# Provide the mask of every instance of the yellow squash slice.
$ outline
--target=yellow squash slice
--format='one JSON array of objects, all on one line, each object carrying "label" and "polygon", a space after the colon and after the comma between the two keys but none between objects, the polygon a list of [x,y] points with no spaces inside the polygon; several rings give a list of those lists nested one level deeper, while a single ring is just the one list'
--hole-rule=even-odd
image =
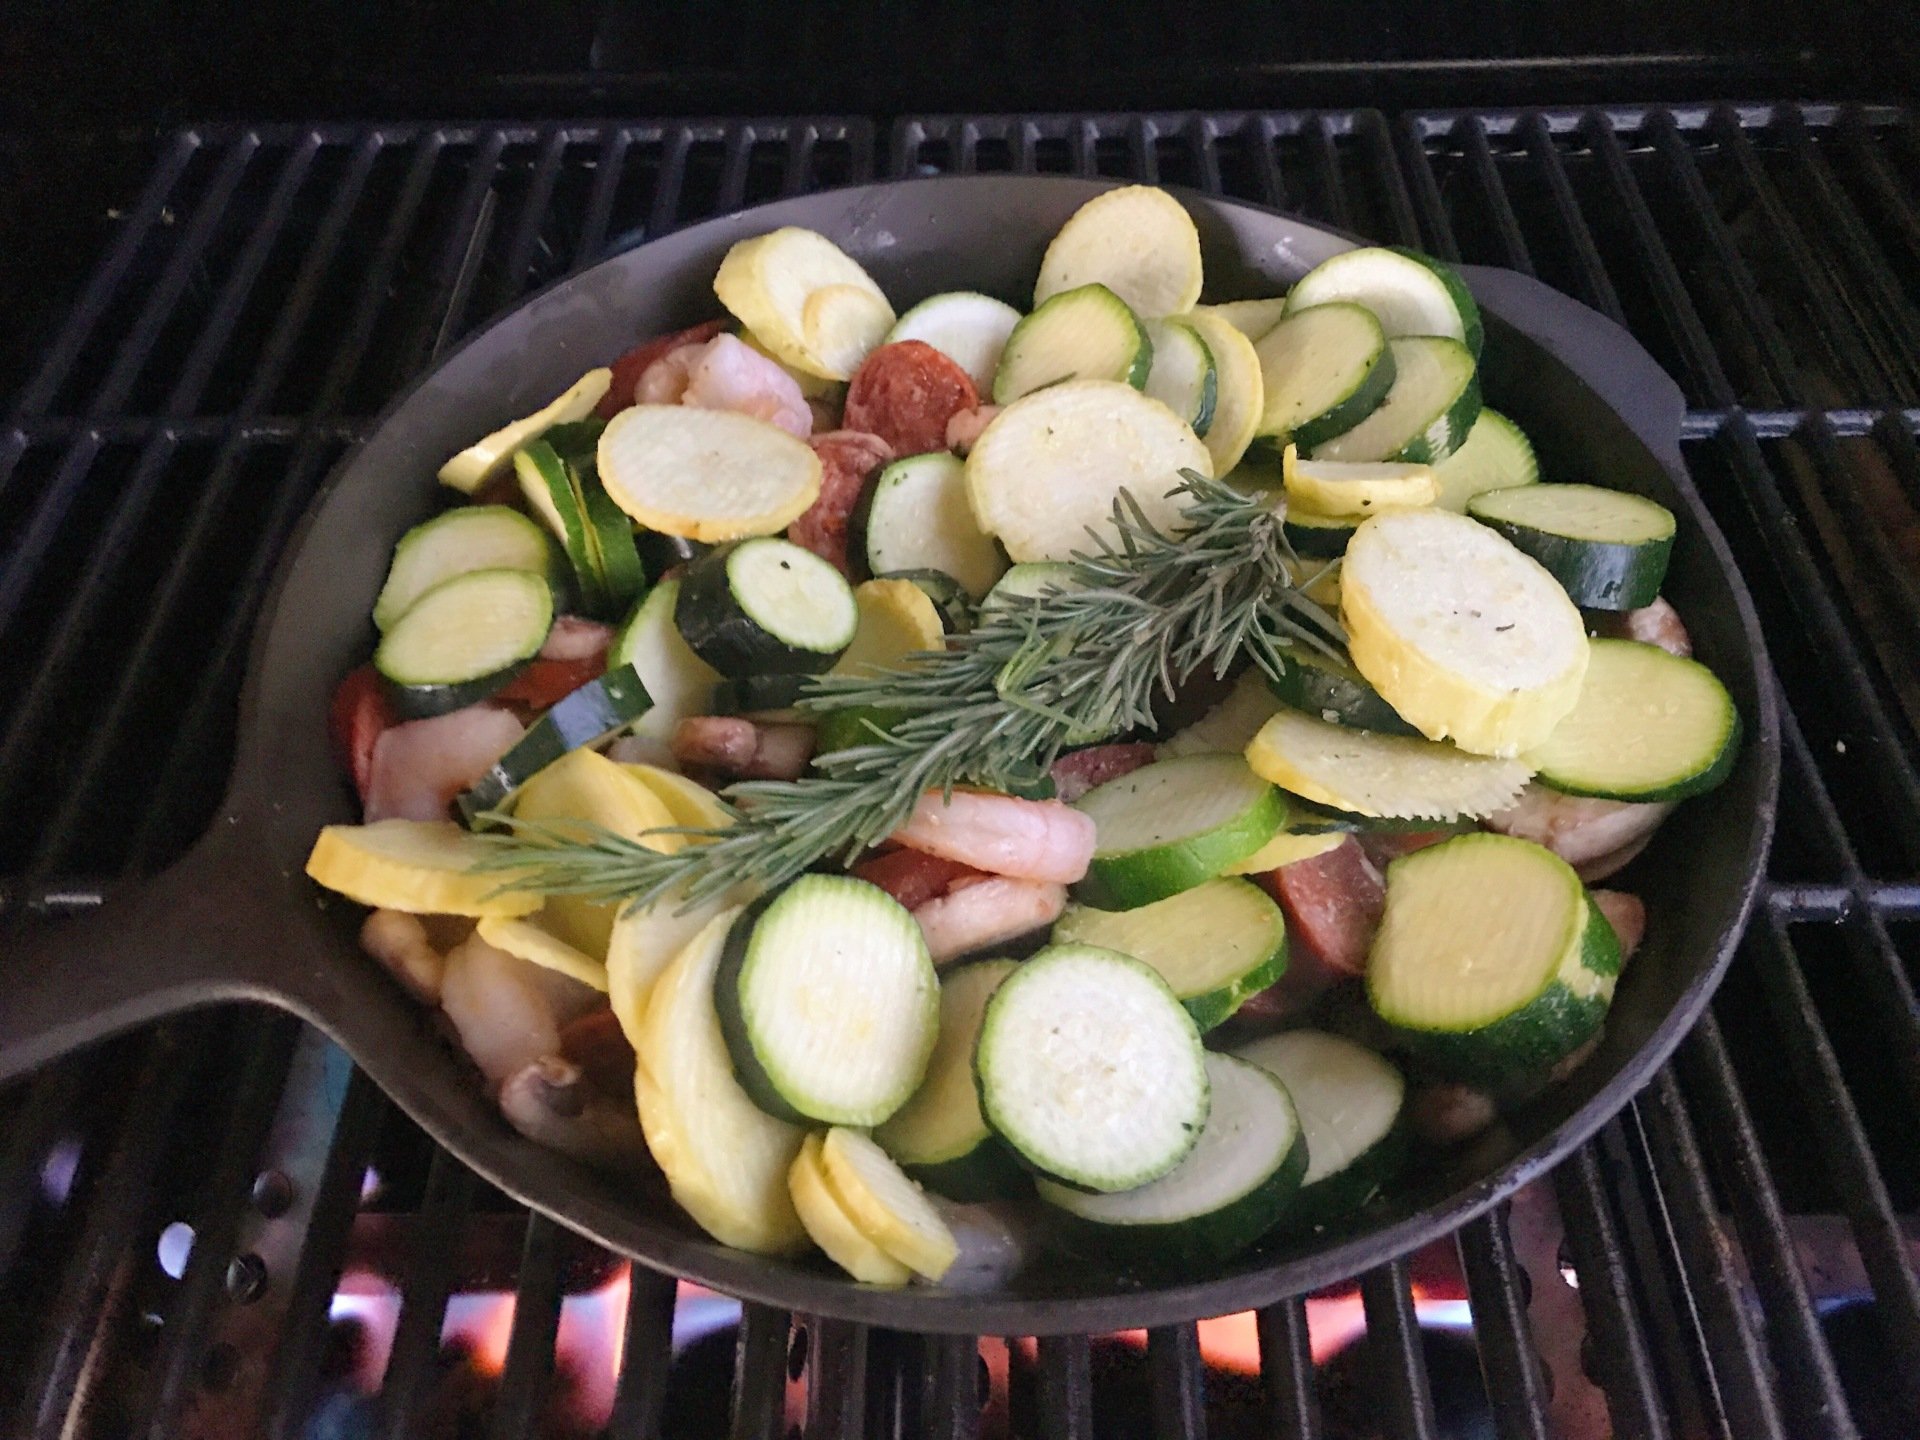
[{"label": "yellow squash slice", "polygon": [[[734,823],[735,815],[712,790],[688,777],[657,766],[640,763],[624,763],[622,768],[652,791],[670,814],[674,825],[712,829],[725,829]],[[682,843],[705,843],[689,837],[675,837]]]},{"label": "yellow squash slice", "polygon": [[599,476],[609,496],[634,520],[657,532],[710,543],[777,533],[807,510],[818,497],[822,476],[821,461],[805,442],[769,423],[735,412],[680,405],[636,405],[617,414],[600,437],[597,453]]},{"label": "yellow squash slice", "polygon": [[1315,858],[1339,847],[1347,838],[1346,834],[1335,832],[1295,834],[1283,830],[1253,854],[1227,867],[1224,873],[1230,875],[1257,875],[1281,868],[1298,861]]},{"label": "yellow squash slice", "polygon": [[1264,407],[1264,382],[1257,354],[1247,335],[1218,315],[1201,310],[1187,317],[1211,351],[1216,365],[1216,406],[1204,443],[1212,458],[1214,475],[1227,475],[1240,463],[1254,435]]},{"label": "yellow squash slice", "polygon": [[331,825],[320,831],[306,865],[306,873],[319,884],[368,906],[421,914],[512,917],[527,915],[540,908],[540,896],[523,892],[496,893],[512,878],[497,871],[478,871],[472,867],[491,853],[483,842],[452,822],[390,819],[364,825]]},{"label": "yellow squash slice", "polygon": [[824,235],[798,227],[785,227],[733,245],[715,275],[714,290],[721,303],[782,363],[825,380],[846,381],[869,352],[880,344],[896,318],[883,292],[861,266]]},{"label": "yellow squash slice", "polygon": [[612,370],[603,366],[590,371],[565,392],[539,411],[492,433],[446,462],[437,475],[442,483],[469,495],[509,467],[514,453],[554,425],[582,420],[589,416],[611,386]]},{"label": "yellow squash slice", "polygon": [[483,916],[475,929],[482,940],[509,954],[568,976],[604,994],[609,988],[607,968],[602,962],[566,943],[532,920]]},{"label": "yellow squash slice", "polygon": [[1289,504],[1320,518],[1362,518],[1394,510],[1419,508],[1435,503],[1439,493],[1438,479],[1432,466],[1411,463],[1318,461],[1300,457],[1296,446],[1288,444],[1283,456],[1283,481]]},{"label": "yellow squash slice", "polygon": [[909,654],[944,650],[946,641],[938,612],[927,594],[910,580],[876,579],[861,583],[854,592],[858,618],[854,640],[830,670],[835,675],[861,675],[898,667]]},{"label": "yellow squash slice", "polygon": [[831,1187],[820,1161],[821,1136],[816,1133],[808,1136],[788,1175],[790,1196],[806,1230],[823,1252],[854,1278],[865,1283],[898,1286],[910,1282],[913,1271],[885,1251],[858,1228]]},{"label": "yellow squash slice", "polygon": [[1354,665],[1395,711],[1430,739],[1450,739],[1463,750],[1494,756],[1517,756],[1544,742],[1578,699],[1589,656],[1582,616],[1549,572],[1488,527],[1450,512],[1429,508],[1374,516],[1355,528],[1341,570],[1341,612]]},{"label": "yellow squash slice", "polygon": [[922,1191],[865,1132],[836,1126],[828,1132],[819,1152],[825,1176],[856,1226],[886,1253],[928,1279],[940,1280],[958,1256],[957,1244],[949,1228]]},{"label": "yellow squash slice", "polygon": [[1473,755],[1450,745],[1409,737],[1387,736],[1330,723],[1291,708],[1281,708],[1266,722],[1245,752],[1248,764],[1259,776],[1304,799],[1370,817],[1444,819],[1487,816],[1511,804],[1532,773],[1522,761]]},{"label": "yellow squash slice", "polygon": [[1052,296],[1091,283],[1104,284],[1141,317],[1159,318],[1192,310],[1202,290],[1202,262],[1198,233],[1190,214],[1169,193],[1151,186],[1126,186],[1105,192],[1085,204],[1060,228],[1044,255],[1034,293],[1035,307]]}]

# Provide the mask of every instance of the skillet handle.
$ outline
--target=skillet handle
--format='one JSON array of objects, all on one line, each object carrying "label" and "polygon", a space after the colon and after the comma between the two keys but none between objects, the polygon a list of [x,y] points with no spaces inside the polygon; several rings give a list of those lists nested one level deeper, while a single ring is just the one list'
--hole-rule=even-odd
[{"label": "skillet handle", "polygon": [[1461,266],[1474,297],[1563,363],[1622,418],[1684,489],[1693,490],[1678,447],[1687,403],[1678,385],[1630,332],[1599,312],[1537,280],[1515,271],[1495,267]]},{"label": "skillet handle", "polygon": [[61,918],[21,916],[0,931],[0,1083],[83,1046],[166,1015],[221,1002],[249,1000],[299,1008],[281,988],[265,980],[263,960],[279,928],[261,904],[262,887],[237,882],[240,835],[220,822],[180,862],[153,877],[109,888],[101,904],[87,914]]}]

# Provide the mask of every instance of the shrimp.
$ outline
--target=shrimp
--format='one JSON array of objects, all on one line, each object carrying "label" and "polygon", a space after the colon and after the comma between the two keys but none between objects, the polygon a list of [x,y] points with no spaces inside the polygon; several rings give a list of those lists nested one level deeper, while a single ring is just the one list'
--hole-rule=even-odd
[{"label": "shrimp", "polygon": [[1065,886],[1055,883],[995,876],[960,885],[910,911],[919,925],[933,961],[939,965],[968,953],[1002,945],[1047,927],[1060,917],[1067,903]]},{"label": "shrimp", "polygon": [[720,334],[703,345],[678,347],[654,362],[641,376],[635,390],[640,404],[679,404],[737,412],[772,424],[803,440],[809,436],[815,418],[796,380],[776,362],[729,334]]},{"label": "shrimp", "polygon": [[891,838],[897,843],[999,875],[1038,881],[1071,883],[1084,877],[1095,847],[1095,827],[1092,818],[1057,801],[1031,801],[990,793],[956,790],[948,798],[934,790],[923,795],[906,822]]},{"label": "shrimp", "polygon": [[1539,843],[1571,864],[1586,882],[1602,879],[1623,867],[1643,849],[1674,805],[1669,802],[1633,803],[1564,795],[1536,782],[1525,787],[1515,804],[1489,817],[1486,823],[1494,831]]},{"label": "shrimp", "polygon": [[814,730],[806,725],[759,724],[739,717],[698,716],[680,720],[672,737],[672,754],[680,766],[700,767],[747,779],[795,780],[804,773],[814,749]]},{"label": "shrimp", "polygon": [[447,818],[448,807],[456,795],[473,785],[524,733],[522,725],[508,710],[490,705],[469,706],[440,716],[398,724],[382,732],[374,743],[363,814],[368,823],[389,818],[436,820]]},{"label": "shrimp", "polygon": [[947,421],[945,437],[948,448],[963,456],[969,452],[986,428],[1004,407],[989,403],[956,412]]},{"label": "shrimp", "polygon": [[376,909],[368,915],[359,932],[359,942],[363,952],[382,963],[417,1000],[432,1006],[439,1006],[445,966],[444,956],[434,946],[421,917],[388,909]]},{"label": "shrimp", "polygon": [[1446,1146],[1461,1143],[1489,1129],[1499,1118],[1498,1108],[1492,1096],[1483,1090],[1457,1082],[1435,1081],[1416,1089],[1409,1102],[1409,1121],[1415,1133],[1430,1144]]},{"label": "shrimp", "polygon": [[632,1104],[625,1106],[590,1083],[584,1069],[560,1055],[544,1055],[514,1070],[502,1083],[497,1101],[504,1117],[526,1138],[597,1169],[631,1173],[650,1169],[650,1156]]},{"label": "shrimp", "polygon": [[1684,659],[1692,655],[1690,635],[1673,606],[1663,598],[1657,597],[1649,605],[1635,610],[1609,615],[1595,625],[1597,633],[1614,638],[1623,638],[1654,645]]}]

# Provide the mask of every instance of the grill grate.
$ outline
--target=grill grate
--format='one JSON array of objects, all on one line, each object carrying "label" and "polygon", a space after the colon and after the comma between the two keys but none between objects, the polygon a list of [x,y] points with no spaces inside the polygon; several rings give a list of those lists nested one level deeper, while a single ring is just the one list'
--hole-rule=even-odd
[{"label": "grill grate", "polygon": [[[71,232],[90,237],[30,284],[0,271],[0,300],[21,320],[0,365],[0,814],[0,867],[15,898],[45,896],[57,876],[154,867],[204,825],[225,773],[240,655],[274,561],[313,489],[398,384],[518,295],[616,247],[758,199],[883,175],[1007,168],[1125,175],[1222,191],[1461,259],[1533,272],[1630,327],[1687,391],[1686,459],[1757,594],[1787,703],[1784,810],[1763,906],[1712,1011],[1646,1094],[1555,1174],[1441,1248],[1359,1277],[1357,1293],[1279,1303],[1236,1330],[1170,1326],[1133,1351],[1100,1338],[924,1340],[748,1307],[737,1328],[731,1409],[694,1395],[692,1332],[717,1302],[613,1261],[489,1192],[297,1023],[255,1012],[214,1011],[115,1042],[0,1095],[0,1348],[0,1427],[13,1434],[316,1434],[316,1405],[340,1405],[339,1278],[375,1248],[399,1305],[373,1433],[421,1434],[447,1422],[442,1340],[471,1289],[512,1295],[475,1434],[573,1433],[555,1416],[570,1317],[587,1296],[624,1295],[624,1361],[599,1413],[610,1436],[978,1434],[1459,1434],[1458,1390],[1426,1322],[1444,1293],[1466,1295],[1494,1434],[1797,1437],[1909,1434],[1920,1412],[1920,775],[1920,671],[1912,662],[1920,593],[1920,140],[1901,109],[1787,105],[1653,109],[926,117],[709,123],[185,129],[101,157]],[[1326,1304],[1363,1317],[1369,1340],[1359,1376],[1314,1363],[1308,1318]],[[191,1226],[194,1244],[176,1279],[153,1258],[170,1222]],[[1236,1333],[1258,1379],[1215,1362]]]}]

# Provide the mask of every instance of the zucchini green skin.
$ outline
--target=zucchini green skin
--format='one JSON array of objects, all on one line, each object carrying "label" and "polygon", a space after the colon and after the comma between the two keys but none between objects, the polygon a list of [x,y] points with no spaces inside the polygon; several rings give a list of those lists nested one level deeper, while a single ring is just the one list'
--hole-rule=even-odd
[{"label": "zucchini green skin", "polygon": [[1279,678],[1268,677],[1268,687],[1275,697],[1295,708],[1353,727],[1385,734],[1413,736],[1421,733],[1405,721],[1353,667],[1306,647],[1282,647],[1288,664]]},{"label": "zucchini green skin", "polygon": [[372,609],[372,620],[382,633],[399,620],[411,603],[439,582],[469,570],[483,568],[512,568],[517,561],[498,554],[483,564],[473,564],[471,549],[455,565],[442,567],[420,562],[419,555],[443,535],[459,532],[469,526],[484,526],[497,532],[496,550],[511,550],[504,538],[511,535],[518,544],[520,567],[546,576],[558,595],[566,565],[546,531],[522,513],[501,505],[466,505],[454,507],[408,530],[396,545],[386,581]]},{"label": "zucchini green skin", "polygon": [[1017,1198],[1031,1193],[1032,1174],[997,1136],[989,1134],[965,1154],[940,1162],[928,1164],[901,1163],[903,1171],[927,1189],[953,1201],[968,1203]]},{"label": "zucchini green skin", "polygon": [[[1057,381],[1077,378],[1115,380],[1143,390],[1151,370],[1152,346],[1148,332],[1124,301],[1107,287],[1095,282],[1051,295],[1020,320],[1008,337],[994,381],[991,399],[1002,406]],[[1101,303],[1117,321],[1122,317],[1131,324],[1133,348],[1124,373],[1083,374],[1075,368],[1026,387],[1019,383],[1021,371],[1029,360],[1029,348],[1077,307]]]},{"label": "zucchini green skin", "polygon": [[1405,1104],[1398,1119],[1386,1135],[1342,1170],[1310,1185],[1303,1185],[1285,1219],[1290,1230],[1321,1228],[1341,1224],[1396,1178],[1412,1154],[1412,1132]]},{"label": "zucchini green skin", "polygon": [[815,674],[828,670],[843,651],[816,651],[786,644],[757,624],[742,608],[732,591],[728,561],[735,547],[716,548],[689,567],[683,577],[673,616],[676,628],[691,649],[718,672],[728,678],[782,673]]},{"label": "zucchini green skin", "polygon": [[407,720],[430,718],[481,703],[510,683],[530,664],[532,656],[487,675],[456,683],[434,684],[402,684],[382,675],[382,688],[395,713]]},{"label": "zucchini green skin", "polygon": [[1356,426],[1379,406],[1394,383],[1396,369],[1391,349],[1383,347],[1379,360],[1368,372],[1359,385],[1337,404],[1299,424],[1288,438],[1307,452]]},{"label": "zucchini green skin", "polygon": [[712,703],[714,713],[724,715],[758,714],[787,711],[793,708],[806,687],[809,677],[795,674],[773,674],[769,675],[747,675],[721,681],[715,688]]},{"label": "zucchini green skin", "polygon": [[776,1118],[803,1125],[817,1123],[792,1105],[758,1061],[740,1002],[739,988],[755,925],[782,892],[777,891],[758,900],[744,910],[730,927],[715,977],[714,1000],[721,1030],[738,1080],[758,1108]]},{"label": "zucchini green skin", "polygon": [[1467,514],[1493,529],[1544,567],[1558,581],[1576,605],[1596,610],[1627,611],[1650,605],[1659,596],[1670,560],[1674,537],[1636,543],[1571,538],[1510,521],[1490,518],[1478,512],[1470,501]]},{"label": "zucchini green skin", "polygon": [[1416,262],[1432,272],[1441,280],[1461,317],[1464,333],[1463,342],[1476,360],[1481,356],[1485,340],[1484,324],[1476,302],[1458,272],[1450,266],[1429,255],[1408,247],[1390,246],[1385,248]]},{"label": "zucchini green skin", "polygon": [[636,528],[633,527],[636,552],[645,573],[650,576],[661,577],[674,568],[691,564],[713,548],[701,542],[650,530]]},{"label": "zucchini green skin", "polygon": [[1620,950],[1614,930],[1589,897],[1586,901],[1586,920],[1579,943],[1579,963],[1597,982],[1594,994],[1578,995],[1557,975],[1527,1003],[1486,1026],[1464,1031],[1417,1029],[1383,1016],[1409,1051],[1448,1077],[1495,1088],[1548,1068],[1597,1034],[1606,1016],[1620,968]]},{"label": "zucchini green skin", "polygon": [[1326,520],[1303,521],[1289,516],[1282,523],[1283,535],[1296,554],[1304,558],[1332,558],[1342,556],[1361,518],[1355,517],[1350,522]]},{"label": "zucchini green skin", "polygon": [[1236,1013],[1249,998],[1279,982],[1288,968],[1288,943],[1283,933],[1281,942],[1257,967],[1242,974],[1236,981],[1201,994],[1182,998],[1181,1002],[1203,1033],[1213,1029]]},{"label": "zucchini green skin", "polygon": [[[416,719],[437,716],[481,702],[505,686],[536,657],[552,624],[553,596],[545,577],[530,571],[498,569],[457,573],[423,593],[385,634],[374,653],[374,664],[393,710],[404,719]],[[535,604],[528,628],[517,643],[518,654],[485,673],[438,679],[421,677],[407,658],[414,641],[409,629],[437,602],[480,586],[512,585]]]},{"label": "zucchini green skin", "polygon": [[1711,791],[1725,782],[1738,759],[1744,735],[1744,722],[1737,708],[1732,710],[1729,727],[1722,747],[1710,766],[1691,776],[1668,785],[1639,789],[1629,792],[1584,784],[1556,771],[1543,770],[1535,777],[1549,788],[1564,794],[1603,799],[1615,799],[1635,803],[1677,802]]},{"label": "zucchini green skin", "polygon": [[530,727],[524,736],[469,789],[457,798],[457,807],[470,830],[486,828],[481,818],[486,812],[500,810],[523,783],[573,749],[593,745],[631,724],[649,709],[652,702],[632,665],[621,664],[562,698]]},{"label": "zucchini green skin", "polygon": [[943,629],[947,635],[967,634],[973,628],[976,608],[964,587],[954,578],[942,571],[926,569],[911,569],[887,572],[875,578],[908,580],[928,596],[940,617]]}]

